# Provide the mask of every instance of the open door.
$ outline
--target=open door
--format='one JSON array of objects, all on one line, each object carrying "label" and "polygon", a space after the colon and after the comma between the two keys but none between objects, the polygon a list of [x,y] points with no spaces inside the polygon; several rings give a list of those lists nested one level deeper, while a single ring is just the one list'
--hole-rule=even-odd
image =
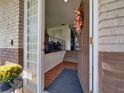
[{"label": "open door", "polygon": [[42,93],[43,91],[43,83],[44,79],[43,68],[43,59],[44,51],[43,53],[44,46],[43,48],[44,34],[44,5],[46,5],[42,2],[45,0],[23,0],[25,1],[24,4],[25,5],[24,8],[25,11],[24,12],[25,16],[24,21],[25,30],[24,28],[24,79],[25,77],[24,82],[25,87],[29,89],[33,93]]}]

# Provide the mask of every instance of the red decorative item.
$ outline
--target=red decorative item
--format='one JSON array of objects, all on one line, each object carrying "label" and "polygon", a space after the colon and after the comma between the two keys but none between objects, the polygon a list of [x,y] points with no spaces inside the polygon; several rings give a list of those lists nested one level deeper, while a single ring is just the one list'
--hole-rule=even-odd
[{"label": "red decorative item", "polygon": [[76,19],[74,23],[76,28],[77,33],[80,33],[82,31],[84,20],[84,14],[83,9],[84,9],[82,1],[79,7],[80,8],[73,10],[75,11]]}]

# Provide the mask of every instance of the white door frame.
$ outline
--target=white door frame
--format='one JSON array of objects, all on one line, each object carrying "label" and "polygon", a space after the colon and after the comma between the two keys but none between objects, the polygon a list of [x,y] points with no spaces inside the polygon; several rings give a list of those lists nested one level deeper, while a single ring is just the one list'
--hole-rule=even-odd
[{"label": "white door frame", "polygon": [[98,0],[93,0],[93,34],[94,40],[93,55],[93,93],[99,93],[99,74],[98,76],[99,72],[99,68],[98,57]]},{"label": "white door frame", "polygon": [[90,87],[89,92],[90,93],[92,90],[92,93],[99,93],[99,78],[98,76],[99,72],[98,65],[99,67],[98,62],[98,0],[90,0],[89,3],[90,3],[89,5],[90,17],[89,15],[90,23],[90,27],[89,25],[90,29],[90,35],[88,36],[92,37],[92,45],[91,43],[89,48],[90,50],[90,55],[89,59],[90,57],[90,61],[89,76],[89,82],[90,80],[89,85],[89,89]]},{"label": "white door frame", "polygon": [[88,36],[92,37],[92,41],[93,43],[94,44],[90,45],[89,50],[90,48],[90,56],[89,54],[90,58],[89,56],[90,60],[89,75],[90,82],[89,83],[90,87],[89,92],[93,91],[91,92],[95,93],[99,93],[99,77],[98,73],[99,75],[99,71],[98,67],[99,69],[98,60],[98,0],[90,0],[89,3],[90,3],[89,6],[90,15],[89,20],[90,18],[90,25],[89,27],[90,31],[90,35]]},{"label": "white door frame", "polygon": [[[90,31],[90,37],[93,37],[93,45],[90,46],[90,70],[89,70],[91,74],[91,78],[89,79],[93,79],[90,82],[90,91],[92,91],[94,93],[99,93],[99,82],[98,71],[99,73],[98,68],[98,0],[89,0],[90,5],[89,6],[90,15],[89,20],[90,18],[90,27],[89,25]],[[39,17],[39,27],[38,27],[40,32],[39,37],[41,38],[41,42],[42,42],[40,46],[39,46],[41,49],[41,51],[39,52],[40,56],[39,62],[41,62],[39,66],[39,79],[41,80],[41,84],[39,81],[39,85],[41,85],[38,89],[39,89],[38,93],[41,93],[41,90],[43,93],[44,85],[44,76],[43,67],[43,63],[44,57],[43,59],[44,53],[45,52],[40,52],[43,51],[44,47],[44,43],[43,45],[44,40],[45,24],[45,0],[37,0],[39,1],[38,5],[39,9],[38,7]],[[42,86],[42,89],[41,87]]]},{"label": "white door frame", "polygon": [[37,83],[38,85],[38,89],[37,93],[42,93],[44,90],[44,71],[43,70],[44,66],[43,68],[44,56],[44,39],[45,25],[45,0],[38,0],[38,30],[39,36],[38,34],[39,42],[39,49],[38,47],[39,51],[38,49],[39,54],[39,58],[38,63],[39,61],[38,68],[39,69],[37,73],[38,77]]},{"label": "white door frame", "polygon": [[89,0],[89,93],[91,93],[93,90],[93,23],[92,25],[93,19],[93,10],[92,12],[93,8],[92,10],[93,5],[91,4],[93,4],[92,0]]}]

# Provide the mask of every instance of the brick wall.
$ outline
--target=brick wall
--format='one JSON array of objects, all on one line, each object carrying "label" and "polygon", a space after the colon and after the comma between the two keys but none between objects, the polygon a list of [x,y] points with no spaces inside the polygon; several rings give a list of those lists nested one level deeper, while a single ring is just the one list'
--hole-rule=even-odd
[{"label": "brick wall", "polygon": [[124,89],[123,91],[124,85],[124,49],[124,0],[99,0],[99,52],[100,74],[100,93],[124,93]]},{"label": "brick wall", "polygon": [[[22,64],[23,58],[23,48],[22,50],[23,46],[23,7],[24,1],[22,0],[0,0],[0,61],[3,65],[6,61]],[[13,40],[13,45],[12,43]]]}]

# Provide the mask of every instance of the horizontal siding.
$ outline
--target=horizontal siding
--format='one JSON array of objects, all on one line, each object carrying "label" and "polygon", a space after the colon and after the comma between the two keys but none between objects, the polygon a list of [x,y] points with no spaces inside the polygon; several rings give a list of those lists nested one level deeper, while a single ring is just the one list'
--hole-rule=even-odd
[{"label": "horizontal siding", "polygon": [[[99,39],[99,43],[102,44],[124,44],[124,35],[122,34],[123,35],[118,35],[114,34],[116,35],[110,35],[106,36],[108,35],[104,36],[101,36]],[[115,38],[116,36],[116,40]]]},{"label": "horizontal siding", "polygon": [[119,26],[117,27],[109,28],[100,30],[99,33],[99,37],[105,36],[109,36],[108,35],[110,36],[113,35],[111,36],[116,35],[124,35],[124,31],[120,29],[124,29],[124,26]]},{"label": "horizontal siding", "polygon": [[123,49],[124,51],[124,44],[100,44],[99,47],[99,51],[104,52],[104,51],[111,52],[111,51],[115,52],[119,51],[117,52],[122,52]]},{"label": "horizontal siding", "polygon": [[[110,1],[108,0],[109,1],[109,2],[105,3],[102,4],[101,12],[108,12],[119,9],[123,7],[124,7],[124,0],[114,0],[110,2]],[[103,0],[103,1],[107,1],[107,0]]]},{"label": "horizontal siding", "polygon": [[100,30],[113,27],[120,26],[124,26],[124,17],[118,17],[117,15],[117,17],[110,19],[112,18],[110,18],[106,20],[102,20],[99,24],[99,28]]},{"label": "horizontal siding", "polygon": [[124,46],[123,48],[124,44],[124,0],[100,0],[99,5],[99,51],[112,52],[120,52],[118,51],[124,52]]},{"label": "horizontal siding", "polygon": [[99,68],[100,86],[100,93],[124,93],[124,57],[124,0],[100,0],[99,3]]},{"label": "horizontal siding", "polygon": [[108,12],[102,13],[101,12],[100,18],[100,22],[103,20],[111,19],[115,19],[117,17],[123,17],[124,15],[124,9],[123,8],[121,9],[117,10],[119,11],[116,10]]},{"label": "horizontal siding", "polygon": [[100,91],[101,89],[100,93],[124,93],[124,51],[123,53],[121,52],[99,52],[100,62],[101,66],[100,75],[101,78],[100,79],[101,83],[100,81]]}]

